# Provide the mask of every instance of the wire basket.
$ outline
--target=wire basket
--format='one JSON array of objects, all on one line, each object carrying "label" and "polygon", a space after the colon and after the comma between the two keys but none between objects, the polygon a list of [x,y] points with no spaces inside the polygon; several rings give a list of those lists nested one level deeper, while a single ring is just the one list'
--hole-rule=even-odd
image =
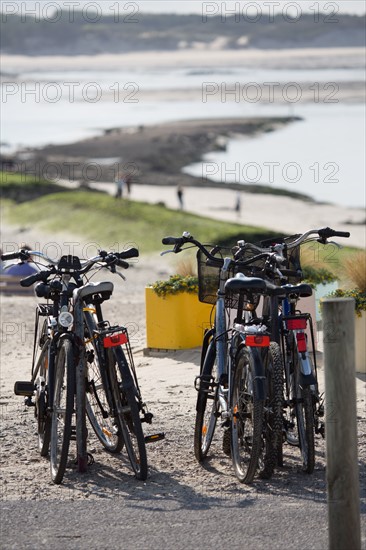
[{"label": "wire basket", "polygon": [[[198,249],[197,256],[198,278],[198,293],[199,301],[207,304],[215,305],[217,300],[217,294],[219,286],[221,265],[219,263],[217,266],[207,265],[207,257]],[[244,298],[244,310],[254,310],[258,305],[260,298],[259,294],[248,293]],[[237,293],[227,292],[225,296],[225,307],[232,309],[237,309],[239,300],[239,296]],[[228,278],[234,277],[237,273],[241,272],[248,276],[253,276],[253,271],[252,267],[244,270],[238,266],[234,266],[228,270]],[[232,250],[227,248],[221,248],[215,255],[219,260],[232,255]],[[258,265],[253,268],[261,269],[264,267]]]},{"label": "wire basket", "polygon": [[[284,256],[286,260],[285,268],[294,272],[301,271],[300,252],[300,245],[290,250],[286,249],[284,252]],[[279,237],[259,242],[259,246],[265,247],[269,247],[278,244],[284,244],[289,245],[301,236],[301,234],[297,234],[287,237]],[[287,276],[288,283],[293,284],[297,284],[301,280],[301,276],[295,274],[292,276]]]}]

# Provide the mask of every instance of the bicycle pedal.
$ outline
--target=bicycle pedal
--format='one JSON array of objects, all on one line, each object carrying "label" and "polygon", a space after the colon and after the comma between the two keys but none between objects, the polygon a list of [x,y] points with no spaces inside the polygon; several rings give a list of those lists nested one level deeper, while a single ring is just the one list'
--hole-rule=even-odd
[{"label": "bicycle pedal", "polygon": [[165,439],[165,433],[163,432],[155,434],[145,436],[144,441],[145,439],[145,443],[150,443],[159,441]]},{"label": "bicycle pedal", "polygon": [[320,426],[316,428],[316,434],[320,434],[323,439],[325,439],[325,425],[324,423],[320,423]]},{"label": "bicycle pedal", "polygon": [[[24,401],[24,405],[28,407],[35,407],[35,403],[33,402],[31,397],[29,396],[27,397],[26,397]],[[36,415],[36,412],[35,413]]]},{"label": "bicycle pedal", "polygon": [[30,397],[33,396],[35,389],[35,385],[33,382],[25,381],[16,381],[14,385],[14,391],[15,395]]},{"label": "bicycle pedal", "polygon": [[152,413],[148,412],[149,413],[144,413],[144,415],[142,419],[141,418],[141,422],[145,422],[149,424],[151,424],[154,415]]}]

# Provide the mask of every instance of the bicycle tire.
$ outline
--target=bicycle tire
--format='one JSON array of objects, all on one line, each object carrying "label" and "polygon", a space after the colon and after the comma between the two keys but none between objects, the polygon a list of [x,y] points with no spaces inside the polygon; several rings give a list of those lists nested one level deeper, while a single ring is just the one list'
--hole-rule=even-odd
[{"label": "bicycle tire", "polygon": [[39,364],[38,375],[36,383],[37,390],[36,405],[37,424],[38,448],[41,456],[47,456],[49,451],[51,434],[51,424],[52,420],[51,415],[48,410],[48,358],[49,342],[48,338],[43,346],[39,360]]},{"label": "bicycle tire", "polygon": [[51,479],[56,484],[61,484],[64,475],[67,463],[69,447],[72,430],[72,420],[74,409],[75,387],[75,381],[74,358],[71,340],[63,339],[60,344],[56,360],[55,379],[55,384],[53,404],[51,433],[50,450],[50,457]]},{"label": "bicycle tire", "polygon": [[139,392],[137,388],[125,355],[121,347],[113,347],[113,353],[109,353],[109,369],[111,377],[111,382],[116,402],[116,407],[119,418],[120,426],[127,453],[136,478],[140,480],[146,480],[148,473],[148,466],[145,439],[139,414]]},{"label": "bicycle tire", "polygon": [[267,392],[264,419],[264,455],[259,467],[259,476],[263,479],[270,479],[278,462],[281,458],[283,429],[283,391],[284,373],[282,357],[279,345],[272,341],[266,354],[265,361],[267,385]]},{"label": "bicycle tire", "polygon": [[[194,450],[195,456],[198,462],[202,462],[207,455],[214,435],[216,425],[218,409],[218,403],[217,396],[218,386],[213,387],[211,383],[213,378],[215,366],[216,354],[215,343],[212,339],[207,349],[206,355],[204,359],[197,399],[194,435]],[[207,406],[209,401],[212,401],[212,406]]]},{"label": "bicycle tire", "polygon": [[231,426],[231,453],[235,474],[240,482],[250,483],[253,481],[258,465],[259,458],[262,448],[262,436],[264,405],[264,400],[260,399],[257,394],[256,384],[253,383],[255,377],[253,359],[252,353],[246,348],[241,348],[235,360],[232,389],[230,399],[230,404],[232,413]]},{"label": "bicycle tire", "polygon": [[301,386],[301,375],[299,359],[296,347],[293,349],[294,355],[294,372],[296,395],[296,404],[295,406],[299,443],[302,460],[302,470],[310,475],[314,471],[315,463],[315,451],[314,430],[315,432],[314,419],[313,402],[311,390],[309,386]]},{"label": "bicycle tire", "polygon": [[121,430],[119,424],[119,420],[115,413],[115,409],[108,399],[105,385],[109,383],[107,375],[102,376],[102,370],[105,364],[104,352],[101,349],[98,340],[93,337],[93,331],[96,326],[93,318],[91,314],[86,312],[84,316],[85,321],[84,326],[84,335],[87,363],[86,392],[86,410],[89,421],[97,437],[103,446],[108,452],[117,453],[123,449],[124,442]]}]

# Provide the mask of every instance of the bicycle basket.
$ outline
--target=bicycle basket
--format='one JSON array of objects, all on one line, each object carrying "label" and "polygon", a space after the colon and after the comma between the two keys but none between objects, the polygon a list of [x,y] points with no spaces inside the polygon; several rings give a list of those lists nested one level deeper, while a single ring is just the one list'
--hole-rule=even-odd
[{"label": "bicycle basket", "polygon": [[[199,301],[213,305],[215,305],[217,300],[217,292],[219,287],[220,277],[220,266],[207,265],[207,258],[199,249],[197,255],[198,277],[198,293]],[[235,293],[227,293],[225,297],[225,307],[232,309],[236,309],[238,305],[239,294]],[[259,303],[260,295],[253,295],[249,296],[245,296],[244,305],[244,309],[251,310],[255,309]],[[253,274],[253,266],[243,269],[236,266],[229,270],[228,278],[233,277],[240,271],[249,277]],[[221,248],[219,253],[215,254],[219,260],[224,257],[232,256],[232,250],[228,248]],[[260,265],[258,269],[263,268]]]},{"label": "bicycle basket", "polygon": [[[217,298],[217,292],[219,287],[220,267],[216,266],[207,265],[207,259],[203,252],[198,249],[197,253],[198,287],[198,293],[199,301],[205,303],[212,304],[212,305],[216,304]],[[215,255],[219,259],[224,257],[222,252],[228,256],[232,255],[230,249],[220,249],[219,253]]]}]

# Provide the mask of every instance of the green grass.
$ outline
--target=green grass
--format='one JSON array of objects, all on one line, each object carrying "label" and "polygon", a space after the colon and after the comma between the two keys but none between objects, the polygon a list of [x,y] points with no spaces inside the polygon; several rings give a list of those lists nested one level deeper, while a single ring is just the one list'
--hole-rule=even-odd
[{"label": "green grass", "polygon": [[19,204],[14,204],[4,212],[10,223],[35,226],[51,235],[63,231],[90,239],[105,249],[116,243],[136,243],[142,253],[164,249],[160,239],[165,236],[179,236],[184,231],[188,231],[197,239],[203,242],[215,244],[234,244],[239,238],[254,241],[273,235],[273,232],[260,228],[217,221],[184,212],[168,209],[163,206],[125,200],[117,201],[109,195],[88,191],[75,191],[52,194]]},{"label": "green grass", "polygon": [[50,181],[45,180],[34,175],[29,175],[20,173],[0,172],[0,191],[2,199],[10,199],[18,203],[25,202],[36,198],[40,196],[57,192],[62,192],[64,188]]},{"label": "green grass", "polygon": [[36,185],[41,187],[44,186],[49,186],[51,182],[48,181],[35,175],[30,175],[22,173],[18,173],[6,172],[2,171],[0,174],[0,187],[2,191],[9,187],[23,187]]}]

